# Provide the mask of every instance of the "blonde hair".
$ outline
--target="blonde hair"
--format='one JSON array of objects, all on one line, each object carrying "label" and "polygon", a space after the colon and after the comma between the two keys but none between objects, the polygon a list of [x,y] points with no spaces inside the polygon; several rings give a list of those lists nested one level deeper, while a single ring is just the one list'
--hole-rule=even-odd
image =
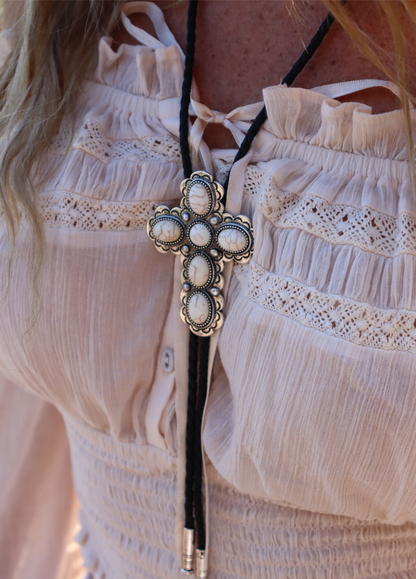
[{"label": "blonde hair", "polygon": [[22,212],[31,223],[33,234],[33,271],[32,304],[36,310],[39,277],[44,256],[43,226],[36,207],[35,196],[35,186],[30,177],[31,169],[47,148],[60,127],[64,118],[71,118],[78,98],[81,80],[89,68],[96,65],[98,43],[101,35],[108,34],[117,21],[121,7],[120,0],[25,0],[22,15],[16,26],[19,32],[13,48],[0,74],[0,135],[5,138],[0,164],[0,202],[8,232],[9,248],[8,280],[10,280],[11,268]]},{"label": "blonde hair", "polygon": [[[119,19],[122,0],[26,0],[15,45],[4,67],[0,72],[0,136],[7,137],[0,162],[0,201],[8,231],[9,245],[9,276],[22,211],[31,222],[33,233],[34,269],[33,288],[36,289],[43,258],[44,247],[42,223],[36,208],[35,187],[29,176],[34,164],[45,151],[65,118],[71,118],[77,101],[81,79],[90,66],[94,66],[100,37],[109,33]],[[405,123],[410,173],[415,188],[415,169],[409,100],[416,101],[407,88],[406,43],[403,21],[404,16],[414,25],[416,24],[416,0],[377,0],[384,18],[389,24],[395,52],[386,59],[383,51],[349,14],[349,8],[338,0],[322,0],[361,52],[389,78],[399,86]]]}]

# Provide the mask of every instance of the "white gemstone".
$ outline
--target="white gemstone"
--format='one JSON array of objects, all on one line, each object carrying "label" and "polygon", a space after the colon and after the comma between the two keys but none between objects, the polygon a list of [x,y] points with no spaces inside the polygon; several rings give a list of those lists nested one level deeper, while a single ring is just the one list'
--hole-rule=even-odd
[{"label": "white gemstone", "polygon": [[200,255],[196,255],[190,259],[188,267],[188,275],[189,279],[194,286],[198,287],[202,287],[208,282],[210,274],[210,267],[208,262],[205,258]]},{"label": "white gemstone", "polygon": [[191,228],[189,232],[189,237],[193,244],[199,247],[204,247],[210,244],[211,240],[211,233],[209,229],[205,224],[201,223],[195,223]]},{"label": "white gemstone", "polygon": [[220,231],[218,238],[218,244],[226,251],[230,253],[237,253],[242,252],[247,244],[247,238],[245,234],[241,231],[237,229],[231,228],[225,228]]},{"label": "white gemstone", "polygon": [[209,305],[207,297],[200,293],[196,293],[191,296],[188,302],[188,312],[189,316],[194,323],[200,325],[204,324],[207,320],[209,315]]},{"label": "white gemstone", "polygon": [[168,219],[161,219],[154,224],[153,228],[153,232],[154,238],[163,243],[172,243],[176,241],[181,237],[182,231],[179,225],[175,221]]},{"label": "white gemstone", "polygon": [[200,215],[205,215],[209,211],[210,203],[210,196],[205,186],[200,183],[196,182],[190,188],[188,194],[188,199],[189,205],[195,214]]}]

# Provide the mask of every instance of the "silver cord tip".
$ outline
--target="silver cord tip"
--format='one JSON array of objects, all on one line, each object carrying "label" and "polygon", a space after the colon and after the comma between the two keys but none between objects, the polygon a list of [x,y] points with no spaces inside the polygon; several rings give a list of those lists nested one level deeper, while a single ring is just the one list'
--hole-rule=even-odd
[{"label": "silver cord tip", "polygon": [[196,549],[196,578],[199,579],[206,579],[207,575],[208,568],[208,564],[207,555],[205,550],[202,550]]},{"label": "silver cord tip", "polygon": [[182,559],[182,573],[186,575],[190,575],[193,573],[194,549],[194,530],[185,528],[183,530],[183,536]]}]

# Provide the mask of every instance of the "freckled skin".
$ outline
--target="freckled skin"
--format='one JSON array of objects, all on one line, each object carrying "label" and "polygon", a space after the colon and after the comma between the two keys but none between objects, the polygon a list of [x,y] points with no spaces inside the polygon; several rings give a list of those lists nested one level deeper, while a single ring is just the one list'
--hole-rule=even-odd
[{"label": "freckled skin", "polygon": [[[292,3],[280,0],[200,0],[198,9],[197,30],[197,40],[194,72],[202,101],[211,108],[226,113],[239,106],[262,100],[262,88],[277,85],[290,69],[312,37],[327,13],[320,0],[296,0]],[[360,54],[339,25],[335,24],[311,61],[296,80],[294,86],[310,88],[324,84],[366,78],[385,78],[383,74]],[[350,0],[347,4],[348,9],[367,32],[389,52],[393,47],[387,27],[381,19],[376,0]],[[362,102],[373,107],[373,112],[378,113],[396,109],[400,106],[397,98],[386,90],[376,88],[342,98],[338,100]],[[181,46],[186,47],[186,22],[188,5],[187,0],[163,12],[168,24]],[[235,143],[229,131],[218,125],[209,125],[203,137],[211,148],[235,148]],[[406,53],[410,71],[415,70],[416,60],[413,37],[409,34],[411,41]],[[152,27],[146,17],[133,14],[131,22],[152,32]],[[117,42],[137,43],[121,28],[112,34]],[[410,74],[408,87],[416,93],[416,75]],[[173,0],[159,0],[155,3],[163,8],[172,4]],[[287,9],[291,7],[292,16]]]}]

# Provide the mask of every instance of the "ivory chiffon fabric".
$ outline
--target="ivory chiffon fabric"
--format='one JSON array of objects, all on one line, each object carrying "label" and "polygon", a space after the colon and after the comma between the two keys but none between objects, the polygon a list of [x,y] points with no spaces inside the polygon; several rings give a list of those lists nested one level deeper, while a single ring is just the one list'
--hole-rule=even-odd
[{"label": "ivory chiffon fabric", "polygon": [[[353,102],[343,104],[317,91],[275,86],[262,92],[269,117],[254,143],[248,165],[236,167],[230,187],[230,205],[252,219],[256,239],[252,263],[230,269],[224,326],[219,335],[203,432],[208,487],[209,579],[416,579],[416,209],[407,168],[405,135],[400,111],[373,116],[369,107]],[[172,255],[158,253],[146,234],[145,223],[158,205],[177,205],[182,172],[177,126],[184,63],[178,46],[170,39],[157,8],[145,3],[132,3],[129,10],[147,11],[154,20],[162,41],[150,40],[130,25],[131,32],[148,45],[122,46],[115,52],[110,38],[101,39],[97,67],[84,82],[72,143],[65,125],[33,172],[39,183],[38,200],[46,231],[46,259],[42,289],[42,309],[33,332],[30,328],[31,239],[29,226],[22,226],[8,296],[0,312],[0,453],[0,521],[0,579],[78,579],[82,571],[73,537],[77,506],[71,480],[81,505],[79,538],[86,568],[94,579],[163,579],[180,577],[177,549],[182,516],[184,404],[186,400],[186,328],[179,319],[177,266]],[[199,169],[211,164],[218,181],[224,181],[236,151],[210,150],[200,140],[206,122],[225,122],[240,140],[257,106],[220,116],[199,104],[195,89],[193,109],[200,119],[192,136]],[[7,264],[7,237],[3,225],[0,232],[0,262]],[[167,351],[175,356],[175,371],[165,371],[161,360]]]}]

